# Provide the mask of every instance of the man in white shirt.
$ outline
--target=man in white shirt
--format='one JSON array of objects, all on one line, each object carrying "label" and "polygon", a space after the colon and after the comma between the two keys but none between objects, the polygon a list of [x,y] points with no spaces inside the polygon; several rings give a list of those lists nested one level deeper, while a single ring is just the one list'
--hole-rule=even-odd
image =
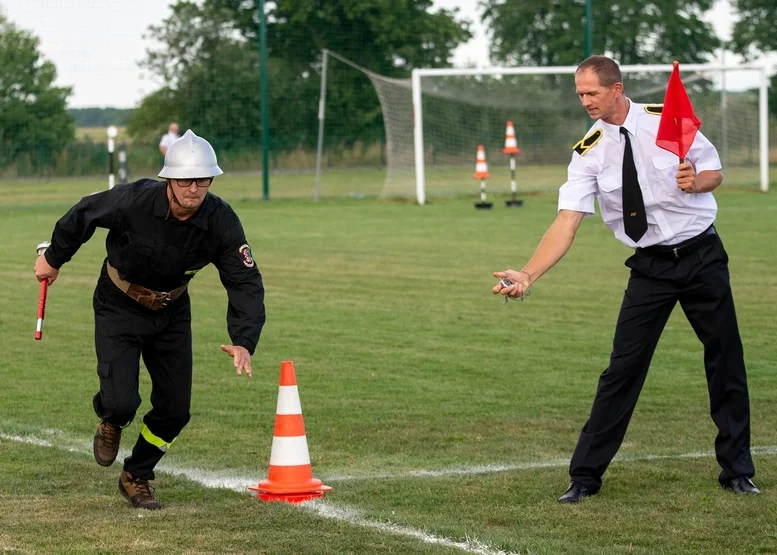
[{"label": "man in white shirt", "polygon": [[174,141],[180,138],[179,133],[179,125],[175,122],[171,122],[168,128],[168,132],[162,136],[159,145],[159,149],[163,157],[166,155],[167,150]]},{"label": "man in white shirt", "polygon": [[[750,420],[749,401],[743,352],[729,279],[728,256],[713,224],[718,208],[711,192],[722,183],[721,165],[715,147],[698,132],[684,162],[655,144],[662,106],[637,104],[624,97],[619,66],[609,58],[594,55],[580,64],[575,75],[576,94],[595,123],[585,138],[575,145],[566,183],[559,190],[558,214],[529,261],[520,271],[510,270],[494,273],[500,280],[492,293],[521,299],[537,279],[559,262],[571,245],[584,216],[595,214],[594,199],[598,202],[604,222],[619,240],[636,252],[625,262],[631,271],[616,327],[609,367],[601,374],[589,420],[583,427],[570,466],[571,483],[558,502],[574,503],[599,492],[603,475],[622,442],[662,331],[678,300],[703,346],[712,420],[719,430],[714,446],[721,469],[719,484],[739,494],[759,494],[751,479],[755,472],[750,450]],[[513,284],[507,285],[500,278],[507,278]]]}]

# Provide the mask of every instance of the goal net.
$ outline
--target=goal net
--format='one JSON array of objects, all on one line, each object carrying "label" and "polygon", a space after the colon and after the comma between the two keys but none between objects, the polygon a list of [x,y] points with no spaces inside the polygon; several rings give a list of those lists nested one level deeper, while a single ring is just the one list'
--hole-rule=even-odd
[{"label": "goal net", "polygon": [[[487,189],[497,194],[509,191],[509,156],[502,153],[507,120],[513,122],[518,148],[516,178],[519,190],[527,192],[552,190],[564,183],[573,145],[583,138],[593,123],[580,105],[574,86],[574,67],[522,68],[478,70],[416,70],[413,81],[415,123],[413,133],[416,198],[420,203],[436,195],[475,194],[480,181],[472,178],[477,145],[484,145],[491,175]],[[764,67],[695,65],[680,66],[681,75],[702,125],[701,130],[719,149],[728,185],[768,186],[768,131],[766,99],[767,78]],[[661,66],[622,66],[625,94],[637,103],[662,103],[672,65]],[[408,195],[410,183],[404,182],[404,193]],[[394,123],[386,119],[387,130]]]},{"label": "goal net", "polygon": [[[503,153],[507,121],[513,122],[519,153],[515,156],[518,193],[556,190],[565,180],[573,145],[582,139],[593,123],[580,105],[574,86],[574,66],[548,68],[414,69],[412,79],[390,79],[364,70],[380,98],[385,134],[385,173],[379,195],[385,197],[413,198],[422,204],[429,198],[445,196],[479,196],[481,180],[473,178],[478,145],[484,145],[491,177],[487,181],[487,194],[503,196],[510,193],[510,156]],[[680,66],[681,76],[702,125],[701,130],[717,147],[724,167],[726,185],[768,188],[768,124],[766,99],[768,78],[765,68],[760,66],[688,65]],[[658,66],[622,66],[625,94],[635,102],[662,104],[672,65]]]}]

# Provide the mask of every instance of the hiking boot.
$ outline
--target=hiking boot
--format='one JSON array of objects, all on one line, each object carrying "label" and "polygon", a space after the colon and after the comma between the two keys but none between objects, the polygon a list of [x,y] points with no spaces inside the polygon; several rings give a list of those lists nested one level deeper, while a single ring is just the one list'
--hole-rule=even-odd
[{"label": "hiking boot", "polygon": [[152,510],[161,509],[163,505],[153,496],[154,490],[150,485],[149,481],[138,477],[134,477],[131,473],[122,470],[119,481],[119,490],[126,499],[131,503],[134,508]]},{"label": "hiking boot", "polygon": [[93,446],[93,450],[95,459],[98,464],[106,467],[112,465],[118,454],[122,429],[102,419],[98,426],[94,437]]}]

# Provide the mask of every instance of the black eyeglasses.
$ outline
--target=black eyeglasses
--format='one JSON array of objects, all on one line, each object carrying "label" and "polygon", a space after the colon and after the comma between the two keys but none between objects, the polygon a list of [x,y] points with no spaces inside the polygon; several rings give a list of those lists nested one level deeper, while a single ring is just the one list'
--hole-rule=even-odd
[{"label": "black eyeglasses", "polygon": [[182,188],[190,188],[192,184],[196,184],[197,188],[204,188],[208,187],[212,184],[213,178],[209,176],[209,178],[180,179],[175,179],[176,185]]}]

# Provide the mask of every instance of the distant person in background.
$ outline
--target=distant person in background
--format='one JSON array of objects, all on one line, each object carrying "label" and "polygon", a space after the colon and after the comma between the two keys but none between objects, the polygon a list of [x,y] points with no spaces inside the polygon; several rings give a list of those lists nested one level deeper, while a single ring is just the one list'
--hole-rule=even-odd
[{"label": "distant person in background", "polygon": [[166,155],[168,149],[172,143],[180,137],[179,132],[179,125],[175,122],[171,122],[168,128],[168,132],[164,135],[162,137],[159,144],[159,149],[163,157]]}]

